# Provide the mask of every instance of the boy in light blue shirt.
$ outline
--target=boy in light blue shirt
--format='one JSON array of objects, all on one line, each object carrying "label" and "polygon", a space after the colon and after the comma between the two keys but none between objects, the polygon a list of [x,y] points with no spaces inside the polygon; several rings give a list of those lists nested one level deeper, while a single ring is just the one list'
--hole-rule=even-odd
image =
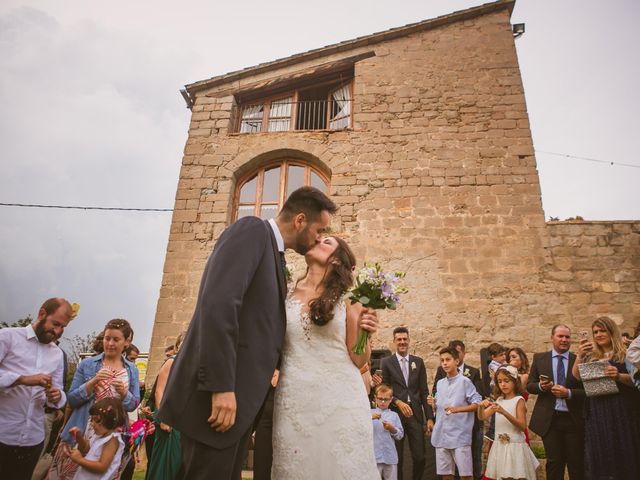
[{"label": "boy in light blue shirt", "polygon": [[373,430],[374,438],[374,450],[377,464],[382,480],[397,480],[397,471],[398,457],[394,440],[401,440],[404,435],[403,428],[399,417],[397,413],[388,409],[393,396],[393,389],[389,386],[385,384],[379,384],[375,391],[375,398],[376,408],[372,409]]},{"label": "boy in light blue shirt", "polygon": [[446,376],[437,382],[437,400],[431,396],[427,397],[429,405],[436,408],[436,420],[431,440],[436,452],[436,464],[437,474],[443,476],[443,480],[453,480],[456,466],[461,480],[473,480],[473,468],[471,446],[474,421],[474,415],[482,399],[472,382],[458,371],[458,351],[450,346],[439,351],[441,364]]}]

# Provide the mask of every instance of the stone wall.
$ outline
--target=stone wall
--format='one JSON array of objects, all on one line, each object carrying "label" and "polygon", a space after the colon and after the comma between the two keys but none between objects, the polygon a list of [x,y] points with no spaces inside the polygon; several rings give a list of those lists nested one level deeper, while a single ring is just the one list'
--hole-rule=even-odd
[{"label": "stone wall", "polygon": [[[468,343],[469,363],[478,365],[478,350],[495,340],[524,347],[529,352],[545,347],[551,325],[570,311],[580,292],[570,291],[559,297],[553,290],[571,284],[558,240],[578,234],[560,234],[564,226],[546,226],[524,96],[507,7],[473,16],[466,16],[387,41],[333,50],[325,56],[317,54],[300,61],[217,85],[197,93],[181,169],[153,335],[149,372],[152,379],[163,358],[163,350],[190,321],[205,260],[232,216],[233,195],[239,177],[268,159],[299,157],[331,174],[331,195],[340,208],[331,227],[350,242],[360,261],[375,261],[407,272],[406,283],[410,291],[397,311],[381,313],[383,328],[375,340],[375,347],[389,346],[393,327],[406,324],[412,331],[413,351],[426,358],[431,373],[438,363],[436,350],[454,337]],[[274,133],[234,134],[228,132],[236,93],[259,82],[271,81],[307,68],[373,51],[375,55],[355,63],[353,128],[345,131],[298,131]],[[620,305],[635,305],[632,300],[621,302],[627,290],[610,293]],[[593,245],[594,254],[616,246]]]},{"label": "stone wall", "polygon": [[599,316],[606,315],[613,319],[623,330],[631,333],[640,320],[640,221],[605,221],[593,222],[584,221],[580,222],[549,222],[547,226],[549,237],[549,250],[553,263],[546,267],[543,274],[548,290],[558,295],[557,311],[549,312],[559,321],[566,322],[580,329],[589,329],[592,321]]}]

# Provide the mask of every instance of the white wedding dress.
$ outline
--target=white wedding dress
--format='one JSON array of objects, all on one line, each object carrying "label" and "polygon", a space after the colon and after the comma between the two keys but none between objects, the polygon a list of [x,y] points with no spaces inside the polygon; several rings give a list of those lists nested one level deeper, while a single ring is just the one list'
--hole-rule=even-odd
[{"label": "white wedding dress", "polygon": [[374,455],[372,420],[365,388],[358,368],[351,362],[345,342],[346,332],[346,317],[345,306],[342,301],[336,306],[333,319],[324,326],[312,324],[307,315],[301,315],[302,304],[290,295],[286,303],[287,324],[280,375],[275,397],[273,427],[273,453],[272,480],[342,480],[372,480],[379,477]]}]

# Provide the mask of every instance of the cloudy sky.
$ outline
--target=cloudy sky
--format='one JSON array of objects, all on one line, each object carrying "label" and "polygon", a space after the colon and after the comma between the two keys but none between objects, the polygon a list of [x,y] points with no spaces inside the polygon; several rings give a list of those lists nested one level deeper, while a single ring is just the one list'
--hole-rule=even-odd
[{"label": "cloudy sky", "polygon": [[[178,92],[184,84],[337,42],[478,5],[483,1],[423,0],[390,2],[363,0],[311,2],[247,0],[243,2],[192,0],[177,2],[139,1],[1,0],[0,13],[0,203],[158,208],[172,208],[190,114]],[[526,23],[526,34],[516,42],[537,154],[545,216],[564,218],[580,215],[587,219],[640,219],[640,168],[606,164],[542,153],[551,152],[639,166],[640,137],[638,130],[640,60],[636,27],[640,17],[640,2],[633,0],[518,0],[511,22]],[[80,316],[67,330],[66,337],[98,330],[111,318],[124,317],[134,323],[136,342],[144,351],[148,347],[160,284],[170,220],[169,212],[136,213],[0,207],[0,322],[36,315],[39,304],[47,297],[60,294],[82,305]]]}]

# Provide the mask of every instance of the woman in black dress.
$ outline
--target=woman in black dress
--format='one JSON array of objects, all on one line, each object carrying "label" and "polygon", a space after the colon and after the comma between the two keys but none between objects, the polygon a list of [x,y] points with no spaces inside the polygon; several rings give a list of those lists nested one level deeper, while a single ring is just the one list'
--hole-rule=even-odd
[{"label": "woman in black dress", "polygon": [[573,368],[573,375],[580,380],[578,364],[594,361],[606,361],[610,364],[605,368],[605,374],[616,381],[620,393],[601,396],[587,397],[584,410],[585,420],[585,478],[592,480],[622,480],[640,478],[640,422],[638,393],[632,386],[632,380],[625,366],[625,349],[618,326],[609,317],[600,317],[592,323],[593,342],[586,338],[580,341],[579,354]]}]

